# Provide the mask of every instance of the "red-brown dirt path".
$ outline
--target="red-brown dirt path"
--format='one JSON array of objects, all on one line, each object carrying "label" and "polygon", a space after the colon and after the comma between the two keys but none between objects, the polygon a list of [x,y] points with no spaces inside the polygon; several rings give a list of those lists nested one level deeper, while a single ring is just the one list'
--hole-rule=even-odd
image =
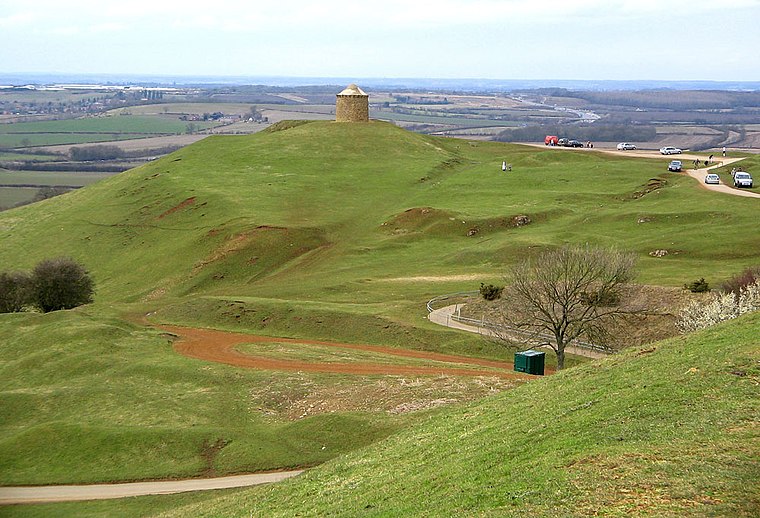
[{"label": "red-brown dirt path", "polygon": [[[175,351],[188,357],[240,367],[265,370],[312,372],[363,375],[445,375],[472,376],[496,376],[504,378],[530,379],[535,376],[514,372],[512,363],[495,361],[462,356],[371,345],[350,344],[322,341],[264,336],[216,330],[163,325],[158,328],[178,336],[174,344]],[[481,369],[465,367],[388,365],[371,363],[346,363],[310,362],[262,357],[246,354],[236,350],[236,346],[250,343],[284,343],[325,346],[366,351],[395,356],[469,365],[477,365],[493,369]]]}]

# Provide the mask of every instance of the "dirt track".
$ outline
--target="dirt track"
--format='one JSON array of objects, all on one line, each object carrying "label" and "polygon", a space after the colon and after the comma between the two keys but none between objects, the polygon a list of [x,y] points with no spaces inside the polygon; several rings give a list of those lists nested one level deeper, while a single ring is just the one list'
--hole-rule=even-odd
[{"label": "dirt track", "polygon": [[[175,351],[188,357],[240,367],[264,370],[331,373],[363,375],[449,375],[472,376],[496,376],[504,378],[532,378],[532,376],[514,372],[512,363],[487,360],[462,356],[371,345],[352,344],[263,336],[214,330],[163,325],[158,327],[179,337],[174,344]],[[373,352],[387,355],[460,364],[464,367],[391,365],[370,363],[351,363],[309,362],[261,357],[242,353],[236,350],[236,346],[244,344],[269,343],[273,342],[324,346]],[[491,369],[480,369],[466,366],[473,366],[491,367]]]},{"label": "dirt track", "polygon": [[97,500],[161,494],[171,494],[184,492],[243,487],[277,482],[301,474],[302,470],[274,472],[213,478],[108,484],[42,486],[10,487],[0,487],[0,505],[35,504],[56,502]]}]

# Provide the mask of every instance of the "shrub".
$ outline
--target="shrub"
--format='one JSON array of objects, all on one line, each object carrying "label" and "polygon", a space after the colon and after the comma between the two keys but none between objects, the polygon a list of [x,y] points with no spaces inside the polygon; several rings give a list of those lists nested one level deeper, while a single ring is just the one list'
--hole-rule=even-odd
[{"label": "shrub", "polygon": [[580,297],[582,302],[587,306],[608,307],[613,306],[618,304],[620,298],[618,293],[609,291],[604,291],[596,290],[598,291],[583,292]]},{"label": "shrub", "polygon": [[71,258],[62,257],[42,261],[34,269],[32,274],[33,286],[33,300],[35,304],[41,311],[46,312],[72,308],[91,302],[94,289],[93,281],[84,267]]},{"label": "shrub", "polygon": [[32,280],[30,274],[23,272],[0,272],[0,313],[21,312],[26,305],[31,304],[32,296]]},{"label": "shrub", "polygon": [[698,293],[709,292],[710,290],[709,284],[704,278],[700,278],[700,279],[684,285],[684,287],[694,293]]},{"label": "shrub", "polygon": [[739,295],[729,292],[714,295],[709,301],[694,301],[685,307],[681,312],[677,327],[685,332],[693,331],[705,328],[727,320],[735,318],[744,313],[760,310],[760,281],[739,290]]},{"label": "shrub", "polygon": [[120,147],[113,145],[92,145],[94,146],[80,147],[74,147],[70,148],[70,155],[72,160],[79,161],[91,161],[117,159],[124,157],[124,152]]},{"label": "shrub", "polygon": [[492,301],[500,298],[503,288],[490,284],[485,286],[482,282],[480,285],[479,291],[481,295],[485,300]]},{"label": "shrub", "polygon": [[745,269],[744,271],[721,284],[721,289],[725,292],[731,292],[737,295],[745,288],[760,281],[760,266],[756,266]]}]

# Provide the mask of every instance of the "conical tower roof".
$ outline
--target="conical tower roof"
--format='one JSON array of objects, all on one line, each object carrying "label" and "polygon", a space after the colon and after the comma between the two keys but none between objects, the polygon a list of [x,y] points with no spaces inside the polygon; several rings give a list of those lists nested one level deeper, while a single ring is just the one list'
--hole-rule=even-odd
[{"label": "conical tower roof", "polygon": [[369,96],[362,89],[355,84],[352,83],[337,95],[340,96]]}]

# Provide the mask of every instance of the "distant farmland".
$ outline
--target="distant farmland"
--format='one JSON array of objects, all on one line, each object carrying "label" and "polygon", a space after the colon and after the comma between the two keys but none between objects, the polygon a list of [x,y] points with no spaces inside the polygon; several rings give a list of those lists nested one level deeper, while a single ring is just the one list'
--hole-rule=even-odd
[{"label": "distant farmland", "polygon": [[11,148],[113,141],[164,135],[187,133],[189,124],[193,124],[192,129],[201,130],[215,127],[218,123],[201,121],[189,123],[176,118],[151,116],[127,116],[112,117],[89,117],[76,119],[27,122],[0,125],[0,148]]}]

